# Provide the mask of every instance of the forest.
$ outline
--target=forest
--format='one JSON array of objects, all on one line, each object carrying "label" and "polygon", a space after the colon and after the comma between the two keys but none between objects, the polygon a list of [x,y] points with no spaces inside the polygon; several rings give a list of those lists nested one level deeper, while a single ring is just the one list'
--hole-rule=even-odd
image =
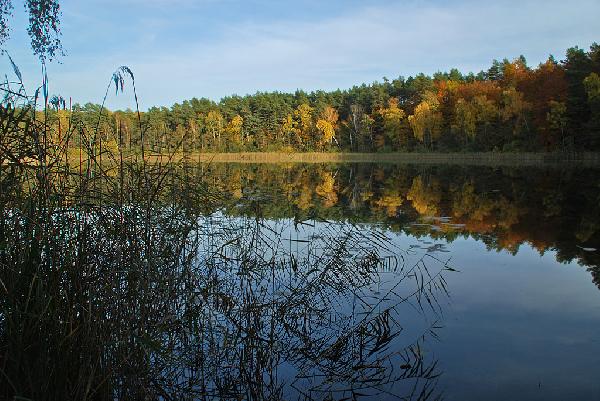
[{"label": "forest", "polygon": [[[600,45],[593,43],[588,51],[575,46],[568,49],[564,60],[558,61],[552,56],[536,67],[530,67],[523,56],[513,60],[494,61],[487,71],[465,74],[455,69],[430,76],[423,74],[364,84],[345,90],[285,93],[277,92],[259,92],[253,95],[224,97],[218,102],[205,98],[194,98],[166,107],[153,107],[138,114],[135,110],[111,111],[98,104],[74,104],[60,96],[49,97],[47,110],[40,115],[60,142],[67,138],[71,147],[85,147],[98,142],[107,150],[115,149],[136,151],[143,142],[147,150],[155,153],[266,151],[289,152],[321,151],[326,152],[490,152],[557,152],[600,151]],[[123,90],[123,77],[116,76],[116,88]]]}]

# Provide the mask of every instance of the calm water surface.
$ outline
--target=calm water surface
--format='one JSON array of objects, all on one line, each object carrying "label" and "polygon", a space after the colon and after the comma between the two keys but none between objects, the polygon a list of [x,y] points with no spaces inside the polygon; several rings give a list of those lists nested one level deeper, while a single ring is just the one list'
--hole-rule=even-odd
[{"label": "calm water surface", "polygon": [[58,191],[35,208],[27,195],[32,188],[7,171],[1,175],[0,272],[0,344],[0,399],[51,399],[146,400],[484,400],[600,400],[600,170],[571,166],[497,168],[460,166],[349,164],[205,164],[161,166],[133,163],[115,175],[57,175]]},{"label": "calm water surface", "polygon": [[[425,343],[424,352],[438,361],[439,378],[435,390],[450,400],[600,400],[600,216],[600,182],[597,170],[584,168],[516,168],[376,165],[372,164],[333,165],[284,165],[216,164],[202,167],[205,182],[220,189],[231,202],[221,205],[226,216],[263,216],[274,224],[283,221],[331,221],[384,230],[409,262],[428,254],[458,270],[445,272],[449,296],[441,302],[440,326],[436,338]],[[394,399],[392,393],[378,397]],[[282,237],[294,236],[287,231]]]}]

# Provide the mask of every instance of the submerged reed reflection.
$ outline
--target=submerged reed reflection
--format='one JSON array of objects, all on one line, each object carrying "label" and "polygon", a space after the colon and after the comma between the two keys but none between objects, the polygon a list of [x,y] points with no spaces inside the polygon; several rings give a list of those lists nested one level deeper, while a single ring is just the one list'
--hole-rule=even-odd
[{"label": "submerged reed reflection", "polygon": [[210,321],[202,358],[215,359],[211,365],[220,382],[209,380],[214,396],[228,388],[231,398],[268,399],[291,399],[355,398],[360,396],[394,394],[420,399],[432,394],[438,373],[435,362],[421,351],[422,343],[431,337],[438,327],[436,322],[421,321],[420,333],[411,337],[403,336],[403,325],[409,325],[406,304],[412,303],[424,315],[438,316],[441,311],[437,299],[446,289],[441,273],[446,266],[436,261],[434,270],[424,258],[409,266],[404,264],[400,254],[381,232],[367,232],[350,225],[325,222],[303,222],[295,228],[290,220],[276,222],[242,219],[233,221],[233,226],[215,233],[219,240],[209,246],[199,264],[208,270],[200,275],[200,298],[205,322]]}]

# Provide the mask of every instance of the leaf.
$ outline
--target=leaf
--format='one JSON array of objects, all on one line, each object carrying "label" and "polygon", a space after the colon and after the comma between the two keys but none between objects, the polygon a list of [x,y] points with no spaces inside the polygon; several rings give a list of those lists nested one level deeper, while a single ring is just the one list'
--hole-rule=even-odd
[{"label": "leaf", "polygon": [[48,81],[47,70],[46,72],[44,67],[43,91],[44,99],[45,104],[46,102],[47,104],[48,96]]},{"label": "leaf", "polygon": [[132,81],[135,81],[134,75],[130,68],[126,66],[122,66],[121,65],[120,70],[126,73],[131,77]]},{"label": "leaf", "polygon": [[22,76],[20,71],[16,64],[14,62],[10,55],[8,55],[8,57],[10,61],[16,76],[17,76],[20,82],[21,84],[22,82]]}]

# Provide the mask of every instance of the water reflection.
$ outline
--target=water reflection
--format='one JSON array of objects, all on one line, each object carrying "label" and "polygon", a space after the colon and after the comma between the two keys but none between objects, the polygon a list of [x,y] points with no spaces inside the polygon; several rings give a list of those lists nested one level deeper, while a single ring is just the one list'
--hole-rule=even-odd
[{"label": "water reflection", "polygon": [[253,215],[255,201],[261,198],[261,212],[267,217],[273,219],[318,216],[330,220],[369,224],[418,237],[429,237],[450,242],[460,238],[472,238],[485,243],[489,250],[506,251],[516,254],[522,244],[529,244],[541,254],[555,250],[558,262],[577,261],[589,270],[595,283],[600,287],[600,184],[597,178],[598,170],[587,168],[486,167],[381,165],[371,164],[333,165],[267,165],[214,164],[197,167],[202,173],[204,181],[218,188],[229,197],[237,200],[225,208],[229,215]]},{"label": "water reflection", "polygon": [[[10,399],[15,395],[32,399],[143,399],[435,399],[443,394],[455,399],[486,398],[492,382],[505,384],[494,391],[510,399],[510,389],[517,384],[524,398],[564,398],[577,385],[569,377],[555,378],[562,366],[587,368],[579,373],[579,395],[595,394],[593,360],[584,350],[594,350],[598,311],[573,272],[559,272],[546,260],[577,261],[587,267],[598,285],[599,191],[594,169],[563,170],[374,165],[172,165],[167,168],[131,164],[118,174],[62,175],[42,189],[8,171],[1,171],[0,275],[0,397]],[[448,289],[457,308],[447,322]],[[450,257],[458,257],[461,274],[451,272]],[[555,350],[556,357],[547,356],[546,348]]]},{"label": "water reflection", "polygon": [[[52,185],[41,187],[23,185],[22,174],[5,176],[0,225],[0,373],[0,394],[3,398],[105,400],[280,399],[328,399],[395,398],[424,400],[437,397],[441,390],[436,387],[441,370],[426,344],[437,336],[447,291],[444,273],[451,269],[444,260],[423,251],[409,261],[406,250],[399,248],[380,227],[360,227],[344,221],[331,221],[287,211],[287,218],[271,219],[271,204],[260,201],[260,193],[230,206],[228,193],[214,193],[214,184],[224,180],[183,170],[145,171],[140,176],[131,165],[131,174],[89,176],[87,180],[60,175],[43,181]],[[325,183],[316,188],[327,202],[338,202],[329,194],[335,186]],[[232,217],[231,210],[245,211]]]},{"label": "water reflection", "polygon": [[428,255],[408,266],[402,259],[404,251],[396,248],[381,231],[369,231],[345,224],[310,221],[278,221],[223,219],[197,264],[206,268],[199,277],[200,292],[209,290],[195,310],[202,322],[212,322],[201,329],[203,358],[214,373],[204,384],[203,394],[243,399],[352,399],[368,397],[385,398],[393,395],[409,399],[427,399],[437,394],[435,384],[440,373],[435,360],[423,350],[424,342],[436,335],[441,309],[438,298],[445,295],[444,264]]}]

